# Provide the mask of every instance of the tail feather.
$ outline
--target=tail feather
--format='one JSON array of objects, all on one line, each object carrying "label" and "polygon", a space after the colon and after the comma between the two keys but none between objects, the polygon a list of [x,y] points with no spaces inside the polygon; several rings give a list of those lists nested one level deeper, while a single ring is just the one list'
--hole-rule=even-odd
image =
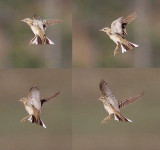
[{"label": "tail feather", "polygon": [[41,44],[46,45],[47,44],[54,45],[54,41],[53,43],[48,37],[44,37],[46,38],[43,40],[38,36],[36,36],[30,41],[29,45],[34,45]]},{"label": "tail feather", "polygon": [[121,43],[121,45],[122,53],[124,53],[128,51],[126,50],[130,50],[136,47],[139,47],[139,45],[129,42],[128,43],[128,44]]},{"label": "tail feather", "polygon": [[36,119],[34,115],[31,115],[28,119],[28,121],[32,122],[30,123],[35,123],[42,126],[42,127],[46,128],[45,124],[43,122],[40,118]]},{"label": "tail feather", "polygon": [[121,116],[114,114],[114,119],[117,121],[129,122],[133,122],[131,120],[122,116]]}]

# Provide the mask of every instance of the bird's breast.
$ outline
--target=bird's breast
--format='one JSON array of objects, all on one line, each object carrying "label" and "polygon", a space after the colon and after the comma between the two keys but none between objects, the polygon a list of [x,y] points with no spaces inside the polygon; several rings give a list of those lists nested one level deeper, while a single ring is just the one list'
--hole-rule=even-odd
[{"label": "bird's breast", "polygon": [[110,114],[113,114],[114,112],[110,106],[111,105],[104,104],[104,107],[106,111]]},{"label": "bird's breast", "polygon": [[33,110],[32,106],[30,106],[26,105],[25,107],[26,111],[30,114],[28,115],[34,114],[34,110]]},{"label": "bird's breast", "polygon": [[110,38],[117,44],[119,42],[121,42],[121,38],[120,35],[114,34],[109,36],[111,37]]}]

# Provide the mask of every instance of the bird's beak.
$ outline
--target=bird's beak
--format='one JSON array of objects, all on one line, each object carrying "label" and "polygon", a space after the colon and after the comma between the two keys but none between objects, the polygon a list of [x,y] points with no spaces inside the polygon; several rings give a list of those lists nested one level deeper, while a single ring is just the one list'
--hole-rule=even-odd
[{"label": "bird's beak", "polygon": [[24,18],[23,20],[20,21],[25,22]]},{"label": "bird's beak", "polygon": [[103,29],[98,30],[101,31],[103,31]]},{"label": "bird's beak", "polygon": [[22,102],[20,98],[19,102]]}]

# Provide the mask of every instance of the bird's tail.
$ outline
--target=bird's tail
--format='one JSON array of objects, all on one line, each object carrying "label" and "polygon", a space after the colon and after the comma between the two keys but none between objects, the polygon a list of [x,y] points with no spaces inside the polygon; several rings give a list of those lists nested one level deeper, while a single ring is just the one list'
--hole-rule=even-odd
[{"label": "bird's tail", "polygon": [[130,50],[136,47],[139,47],[139,45],[133,43],[126,41],[128,42],[123,43],[119,43],[121,44],[122,52],[123,53],[127,52],[127,50]]},{"label": "bird's tail", "polygon": [[45,124],[43,122],[40,118],[36,119],[37,118],[33,115],[31,115],[28,119],[28,121],[32,122],[30,123],[35,123],[42,126],[42,127],[46,128]]},{"label": "bird's tail", "polygon": [[114,119],[117,121],[129,122],[133,122],[131,120],[125,117],[124,117],[121,115],[114,114]]},{"label": "bird's tail", "polygon": [[33,45],[42,44],[44,45],[49,44],[54,45],[54,41],[53,43],[49,38],[45,36],[44,40],[43,40],[38,36],[36,36],[30,41],[29,45]]}]

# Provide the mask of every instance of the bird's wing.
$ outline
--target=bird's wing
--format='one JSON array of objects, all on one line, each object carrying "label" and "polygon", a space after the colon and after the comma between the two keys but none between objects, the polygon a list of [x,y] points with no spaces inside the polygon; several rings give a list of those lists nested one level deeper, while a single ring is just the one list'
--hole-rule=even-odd
[{"label": "bird's wing", "polygon": [[118,103],[120,109],[128,105],[129,104],[130,104],[137,101],[138,100],[143,96],[144,96],[145,93],[143,92],[133,97],[127,98],[123,100],[118,102]]},{"label": "bird's wing", "polygon": [[33,86],[29,91],[28,98],[28,103],[32,105],[36,108],[39,113],[41,109],[41,107],[40,94],[40,90],[37,86]]},{"label": "bird's wing", "polygon": [[130,15],[123,19],[123,24],[128,24],[136,18],[136,12],[135,12],[131,14]]},{"label": "bird's wing", "polygon": [[33,14],[33,20],[42,20],[40,16],[36,14]]},{"label": "bird's wing", "polygon": [[110,104],[114,107],[115,107],[115,109],[119,111],[118,102],[117,100],[112,93],[109,86],[107,82],[103,80],[101,80],[99,86],[103,96],[105,97],[106,102]]},{"label": "bird's wing", "polygon": [[46,102],[54,98],[58,95],[59,95],[60,92],[58,92],[53,95],[49,97],[41,99],[41,106]]},{"label": "bird's wing", "polygon": [[45,19],[47,20],[43,20],[44,24],[47,26],[58,24],[62,23],[62,20],[54,19]]},{"label": "bird's wing", "polygon": [[112,22],[111,27],[111,33],[114,34],[118,34],[123,35],[123,31],[122,26],[123,17],[121,17]]},{"label": "bird's wing", "polygon": [[126,29],[127,24],[128,24],[136,18],[136,12],[135,12],[131,14],[125,18],[121,17],[117,19],[114,21],[113,22],[111,25],[111,27],[112,33],[116,34],[116,33],[121,35],[122,36],[126,34],[127,34]]}]

